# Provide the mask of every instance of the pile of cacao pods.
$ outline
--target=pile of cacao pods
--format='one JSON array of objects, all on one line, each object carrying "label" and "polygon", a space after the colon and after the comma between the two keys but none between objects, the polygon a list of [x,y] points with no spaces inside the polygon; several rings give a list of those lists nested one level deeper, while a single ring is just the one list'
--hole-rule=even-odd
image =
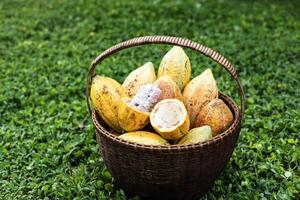
[{"label": "pile of cacao pods", "polygon": [[161,62],[156,76],[155,70],[152,63],[149,62],[131,72],[125,80],[122,85],[112,78],[101,76],[94,76],[91,88],[91,98],[96,111],[111,129],[118,133],[118,137],[125,140],[142,144],[153,145],[182,145],[203,142],[225,131],[233,122],[233,114],[224,102],[218,98],[218,88],[211,69],[207,69],[202,73],[190,81],[191,71],[191,66],[189,58],[181,47],[175,46],[165,54]]}]

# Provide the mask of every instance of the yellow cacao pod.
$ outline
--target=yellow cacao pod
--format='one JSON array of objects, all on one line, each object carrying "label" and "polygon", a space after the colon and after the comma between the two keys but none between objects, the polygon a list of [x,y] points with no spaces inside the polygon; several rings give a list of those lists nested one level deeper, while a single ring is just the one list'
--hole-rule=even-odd
[{"label": "yellow cacao pod", "polygon": [[166,139],[171,140],[176,140],[180,138],[186,134],[189,130],[190,120],[189,122],[189,117],[184,105],[180,100],[176,99],[166,99],[157,103],[154,107],[150,114],[150,122],[152,126],[155,130],[159,134]]},{"label": "yellow cacao pod", "polygon": [[210,126],[205,125],[205,126],[194,128],[189,131],[186,135],[181,138],[177,144],[190,144],[203,142],[212,138],[212,128],[211,130]]},{"label": "yellow cacao pod", "polygon": [[151,83],[153,83],[156,79],[155,71],[152,63],[151,62],[147,62],[147,63],[131,72],[124,81],[122,85],[126,90],[127,94],[129,97],[133,97],[137,92],[140,88],[142,86]]},{"label": "yellow cacao pod", "polygon": [[169,145],[168,141],[163,138],[160,136],[154,133],[145,131],[137,131],[133,132],[128,132],[118,136],[120,138],[128,141],[137,143],[141,144],[150,145]]},{"label": "yellow cacao pod", "polygon": [[93,105],[95,109],[102,118],[111,128],[117,130],[115,131],[121,132],[122,130],[118,122],[118,107],[120,103],[120,101],[122,97],[126,97],[126,93],[124,89],[118,82],[111,78],[100,76],[95,76],[92,81],[91,90],[91,98]]},{"label": "yellow cacao pod", "polygon": [[131,100],[130,98],[123,98],[121,102],[120,103],[118,111],[118,118],[119,124],[122,129],[126,131],[134,131],[139,130],[143,128],[149,123],[149,119],[150,113],[148,112],[144,112],[140,110],[136,107],[135,106],[130,104]]},{"label": "yellow cacao pod", "polygon": [[212,128],[213,136],[217,135],[225,131],[232,123],[234,118],[232,113],[231,111],[224,102],[220,99],[213,99],[213,100],[203,107],[200,111],[197,117],[195,124],[198,128],[198,126],[208,125]]},{"label": "yellow cacao pod", "polygon": [[189,59],[182,48],[178,46],[174,46],[172,49],[167,52],[163,58],[160,64],[158,71],[158,78],[162,76],[166,75],[172,78],[176,83],[179,87],[181,91],[189,81],[190,80],[191,68],[190,60]]},{"label": "yellow cacao pod", "polygon": [[183,101],[186,107],[189,114],[191,123],[191,127],[195,127],[195,122],[197,115],[203,106],[212,100],[218,97],[218,90],[217,85],[212,73],[211,69],[207,69],[202,73],[198,76],[193,79],[188,83],[183,92]]},{"label": "yellow cacao pod", "polygon": [[161,76],[161,77],[157,79],[154,83],[161,91],[158,102],[164,99],[168,99],[175,98],[181,101],[183,101],[183,99],[181,91],[177,84],[168,76]]}]

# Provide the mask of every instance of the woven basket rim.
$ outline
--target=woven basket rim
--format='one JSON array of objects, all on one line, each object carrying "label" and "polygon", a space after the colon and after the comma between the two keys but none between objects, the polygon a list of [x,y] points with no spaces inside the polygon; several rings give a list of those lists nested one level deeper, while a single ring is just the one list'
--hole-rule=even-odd
[{"label": "woven basket rim", "polygon": [[92,114],[92,118],[93,124],[96,129],[96,134],[101,134],[106,137],[108,138],[114,143],[127,146],[136,149],[144,150],[159,151],[168,151],[166,152],[175,151],[201,149],[214,144],[222,143],[223,138],[228,137],[230,137],[234,131],[238,128],[241,123],[241,112],[236,103],[228,96],[220,92],[219,93],[219,98],[223,100],[233,113],[234,117],[234,121],[233,122],[227,130],[216,136],[215,136],[209,140],[204,142],[194,144],[182,145],[148,145],[131,142],[122,139],[111,133],[104,128],[99,122],[97,114],[95,110],[93,110]]}]

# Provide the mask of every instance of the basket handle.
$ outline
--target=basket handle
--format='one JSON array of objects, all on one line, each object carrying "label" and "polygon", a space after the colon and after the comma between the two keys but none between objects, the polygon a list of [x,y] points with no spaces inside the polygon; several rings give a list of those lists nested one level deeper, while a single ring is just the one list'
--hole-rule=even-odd
[{"label": "basket handle", "polygon": [[95,71],[96,65],[103,61],[104,59],[117,52],[124,49],[137,46],[148,44],[166,44],[177,45],[182,47],[186,47],[196,51],[212,59],[221,65],[231,76],[236,82],[239,94],[240,99],[241,111],[241,121],[243,121],[244,112],[245,108],[245,98],[242,86],[240,80],[236,71],[231,63],[225,58],[217,52],[211,49],[200,44],[187,39],[183,38],[168,36],[146,36],[142,37],[139,37],[127,40],[116,45],[108,49],[103,52],[92,62],[87,76],[86,89],[86,98],[88,110],[90,114],[92,114],[91,110],[90,101],[90,88],[93,76],[95,75]]}]

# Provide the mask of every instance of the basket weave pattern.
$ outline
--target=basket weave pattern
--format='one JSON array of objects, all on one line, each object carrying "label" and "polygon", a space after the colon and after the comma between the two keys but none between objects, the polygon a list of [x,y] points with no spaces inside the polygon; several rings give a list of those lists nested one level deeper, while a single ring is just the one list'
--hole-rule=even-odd
[{"label": "basket weave pattern", "polygon": [[[244,110],[244,96],[241,84],[234,68],[225,58],[218,53],[204,46],[186,39],[166,36],[147,36],[129,40],[112,47],[101,54],[93,61],[87,79],[86,95],[88,108],[92,118],[96,131],[97,142],[100,144],[102,156],[107,167],[115,179],[115,183],[125,190],[125,192],[150,199],[192,199],[199,198],[209,190],[217,176],[222,172],[229,160],[235,147],[241,127]],[[135,46],[152,43],[180,45],[179,46],[187,47],[211,58],[223,66],[229,73],[237,83],[241,104],[241,111],[234,101],[226,95],[219,93],[219,98],[222,99],[231,110],[234,116],[234,121],[230,127],[224,132],[203,143],[184,145],[158,146],[153,146],[134,143],[117,138],[105,124],[95,111],[91,111],[89,92],[91,80],[95,70],[96,65],[106,58],[114,53],[123,49]]]}]

